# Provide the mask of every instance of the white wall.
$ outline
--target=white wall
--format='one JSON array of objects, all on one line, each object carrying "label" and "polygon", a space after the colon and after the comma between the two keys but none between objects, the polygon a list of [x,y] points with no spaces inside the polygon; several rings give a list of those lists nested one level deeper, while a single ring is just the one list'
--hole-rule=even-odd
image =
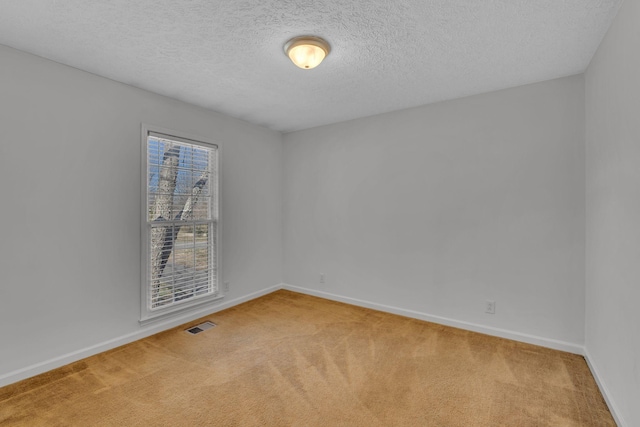
[{"label": "white wall", "polygon": [[[125,85],[8,48],[0,45],[0,224],[0,377],[35,364],[140,331],[140,155],[141,122],[211,138],[222,143],[221,201],[223,228],[223,275],[232,288],[225,301],[241,297],[282,282],[282,188],[282,137],[279,133]],[[5,382],[17,379],[20,375],[5,378]]]},{"label": "white wall", "polygon": [[[287,134],[284,149],[284,279],[287,284],[312,290],[401,308],[491,328],[502,329],[541,338],[554,347],[553,339],[579,353],[584,337],[584,81],[582,75],[565,78]],[[486,298],[497,301],[496,315],[484,314]],[[320,273],[326,274],[326,284],[318,283]]]},{"label": "white wall", "polygon": [[640,2],[627,0],[623,4],[616,19],[591,62],[586,73],[586,116],[587,166],[586,277],[586,349],[591,363],[624,425],[640,427],[640,308]]}]

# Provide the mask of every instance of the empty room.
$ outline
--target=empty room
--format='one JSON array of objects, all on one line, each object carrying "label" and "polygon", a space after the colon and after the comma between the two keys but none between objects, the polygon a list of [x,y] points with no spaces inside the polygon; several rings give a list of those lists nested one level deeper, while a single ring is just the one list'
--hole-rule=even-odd
[{"label": "empty room", "polygon": [[0,3],[0,278],[0,426],[640,426],[640,137],[640,0],[371,0],[107,1],[87,0],[6,0]]}]

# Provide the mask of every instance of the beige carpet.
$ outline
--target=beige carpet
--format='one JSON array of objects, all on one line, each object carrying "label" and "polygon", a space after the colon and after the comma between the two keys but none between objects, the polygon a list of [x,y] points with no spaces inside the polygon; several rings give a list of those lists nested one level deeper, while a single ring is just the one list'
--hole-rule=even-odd
[{"label": "beige carpet", "polygon": [[179,327],[38,376],[0,389],[0,426],[433,426],[611,426],[615,425],[583,358],[579,356],[338,303],[286,291],[281,291],[206,317],[219,325],[192,337]]}]

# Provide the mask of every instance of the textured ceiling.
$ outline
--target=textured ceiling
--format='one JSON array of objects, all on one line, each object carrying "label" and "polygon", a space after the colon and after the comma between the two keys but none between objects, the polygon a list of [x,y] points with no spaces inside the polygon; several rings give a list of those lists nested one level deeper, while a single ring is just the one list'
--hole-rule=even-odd
[{"label": "textured ceiling", "polygon": [[[1,0],[0,5],[0,43],[144,89],[196,104],[280,131],[296,130],[583,72],[623,0],[205,0]],[[288,39],[305,34],[321,35],[330,42],[333,51],[316,70],[296,69],[281,50]]]}]

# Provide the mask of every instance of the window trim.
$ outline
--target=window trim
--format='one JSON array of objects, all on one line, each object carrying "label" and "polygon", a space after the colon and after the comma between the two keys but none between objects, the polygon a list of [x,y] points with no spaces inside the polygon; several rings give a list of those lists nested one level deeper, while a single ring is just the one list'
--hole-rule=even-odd
[{"label": "window trim", "polygon": [[[141,128],[141,177],[140,220],[141,230],[140,234],[141,254],[140,301],[140,315],[139,324],[144,325],[182,314],[187,314],[213,302],[222,300],[224,296],[222,282],[221,244],[222,232],[222,218],[220,206],[221,166],[222,144],[216,141],[196,135],[193,135],[183,132],[142,123]],[[202,296],[183,303],[165,308],[149,309],[148,305],[149,279],[150,275],[148,258],[149,254],[148,236],[149,232],[147,206],[148,179],[147,172],[148,165],[147,160],[147,151],[148,137],[151,135],[163,137],[181,142],[208,147],[213,146],[217,147],[217,174],[215,182],[215,188],[209,187],[215,192],[217,199],[216,244],[216,278],[217,292],[207,296]]]}]

